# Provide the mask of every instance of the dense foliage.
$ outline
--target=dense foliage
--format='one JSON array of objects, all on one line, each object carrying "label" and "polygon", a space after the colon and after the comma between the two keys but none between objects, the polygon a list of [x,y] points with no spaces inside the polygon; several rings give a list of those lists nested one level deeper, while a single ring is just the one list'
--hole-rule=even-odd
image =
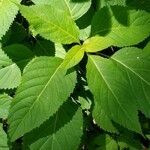
[{"label": "dense foliage", "polygon": [[149,149],[150,129],[150,28],[150,0],[31,0],[0,0],[0,119],[0,150],[5,150],[9,149],[18,150],[75,150],[79,149],[88,150],[140,150]]}]

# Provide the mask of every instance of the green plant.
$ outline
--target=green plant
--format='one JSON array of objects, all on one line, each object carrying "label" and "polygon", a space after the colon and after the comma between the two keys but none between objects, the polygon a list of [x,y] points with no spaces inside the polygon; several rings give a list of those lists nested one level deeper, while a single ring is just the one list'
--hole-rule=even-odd
[{"label": "green plant", "polygon": [[6,149],[57,150],[71,150],[75,149],[102,150],[140,150],[149,148],[150,128],[150,44],[150,0],[44,0],[7,0],[0,0],[0,41],[1,45],[0,52],[0,116],[1,120],[0,125],[0,150]]}]

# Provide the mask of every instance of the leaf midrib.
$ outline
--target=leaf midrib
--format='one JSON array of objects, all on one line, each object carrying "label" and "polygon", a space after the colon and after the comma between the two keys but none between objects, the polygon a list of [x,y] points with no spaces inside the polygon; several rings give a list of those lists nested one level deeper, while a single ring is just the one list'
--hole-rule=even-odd
[{"label": "leaf midrib", "polygon": [[133,68],[131,68],[122,62],[112,57],[109,59],[111,59],[118,63],[122,66],[129,70],[131,71],[129,72],[131,72],[137,76],[139,78],[145,83],[149,86],[150,86],[150,83],[144,79],[141,75],[136,72],[135,72]]},{"label": "leaf midrib", "polygon": [[25,119],[26,117],[30,112],[34,106],[39,100],[45,90],[55,75],[60,68],[62,64],[61,62],[60,64],[53,74],[48,81],[46,85],[45,85],[40,93],[35,100],[33,104],[29,109],[28,111],[21,120],[18,125],[16,129],[16,131],[15,129],[12,135],[14,135],[17,130],[20,126],[21,123],[22,125],[22,123]]},{"label": "leaf midrib", "polygon": [[[76,42],[80,42],[78,41],[80,40],[76,39],[76,37],[75,37],[67,31],[62,28],[56,24],[55,24],[51,22],[47,19],[45,19],[45,17],[40,16],[42,15],[37,15],[38,18],[42,20],[48,24],[51,24],[51,26],[54,26],[59,29],[63,32],[71,37],[72,37],[72,40],[73,38]],[[36,12],[33,8],[33,10],[36,15]]]},{"label": "leaf midrib", "polygon": [[128,113],[122,106],[119,101],[117,97],[109,85],[105,79],[103,75],[99,69],[99,68],[92,57],[89,56],[89,57],[92,61],[98,71],[100,75],[104,81],[104,82],[108,88],[111,92],[114,97],[117,101],[120,107],[124,112],[129,120],[132,122],[132,121],[128,115],[126,114]]}]

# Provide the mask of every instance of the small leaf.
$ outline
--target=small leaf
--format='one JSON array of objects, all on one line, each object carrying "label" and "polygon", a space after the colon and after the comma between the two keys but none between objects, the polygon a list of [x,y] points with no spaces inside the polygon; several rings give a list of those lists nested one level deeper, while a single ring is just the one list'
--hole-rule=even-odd
[{"label": "small leaf", "polygon": [[10,114],[8,118],[9,124],[10,124],[9,133],[12,141],[13,141],[35,128],[38,127],[58,110],[58,109],[63,103],[69,97],[75,86],[76,82],[76,76],[75,72],[71,72],[66,74],[66,70],[62,69],[61,70],[62,59],[58,58],[50,57],[43,56],[43,57],[36,58],[31,61],[27,66],[24,71],[21,84],[20,85],[11,106],[10,110]]},{"label": "small leaf", "polygon": [[81,46],[77,45],[73,47],[67,52],[67,53],[62,64],[62,67],[66,69],[68,69],[75,66],[76,65],[81,61],[84,55],[84,48]]},{"label": "small leaf", "polygon": [[62,44],[58,43],[55,43],[55,57],[58,57],[64,59],[66,55],[66,51]]},{"label": "small leaf", "polygon": [[0,118],[6,119],[8,116],[8,114],[11,102],[12,98],[9,96],[5,94],[1,94],[0,97]]},{"label": "small leaf", "polygon": [[0,122],[0,149],[3,150],[9,150],[8,143],[7,145],[8,141],[7,138],[7,134],[5,133],[3,129],[3,126]]},{"label": "small leaf", "polygon": [[21,12],[24,17],[29,21],[30,25],[34,31],[34,32],[38,33],[43,37],[46,39],[51,40],[54,42],[62,43],[65,44],[69,44],[74,42],[79,43],[79,30],[74,21],[68,16],[66,12],[60,10],[50,5],[36,5],[32,6],[28,6],[30,7],[25,6],[21,6],[20,9]]}]

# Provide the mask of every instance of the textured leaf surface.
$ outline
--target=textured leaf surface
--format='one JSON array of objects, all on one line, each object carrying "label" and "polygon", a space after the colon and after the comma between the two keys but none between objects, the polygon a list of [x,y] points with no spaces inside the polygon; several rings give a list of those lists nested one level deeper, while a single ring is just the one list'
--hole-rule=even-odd
[{"label": "textured leaf surface", "polygon": [[39,34],[43,37],[54,42],[63,43],[63,44],[67,44],[75,42],[79,42],[78,35],[79,37],[79,29],[71,18],[71,17],[67,15],[67,13],[56,8],[50,5],[37,5],[39,6],[33,5],[35,6],[26,7],[28,6],[21,6],[21,12],[24,17],[28,20],[33,31],[35,34],[35,32]]},{"label": "textured leaf surface", "polygon": [[84,56],[84,48],[81,46],[77,45],[77,46],[72,47],[68,52],[65,57],[63,62],[62,67],[64,67],[64,68],[68,69],[75,66],[76,65],[81,61]]},{"label": "textured leaf surface", "polygon": [[44,57],[35,58],[26,68],[23,75],[22,82],[18,89],[17,93],[11,107],[10,111],[9,122],[10,126],[9,131],[12,142],[13,141],[21,136],[25,133],[26,133],[39,126],[40,125],[57,111],[57,110],[68,97],[73,90],[76,82],[76,76],[75,72],[67,73],[66,75],[66,71],[61,69],[62,59],[49,57],[46,57],[42,56]]},{"label": "textured leaf surface", "polygon": [[38,0],[34,0],[32,1],[36,4],[44,4],[53,5],[55,8],[60,9],[67,12],[69,16],[70,15],[74,20],[75,18],[75,20],[79,18],[87,12],[90,7],[91,3],[91,0],[81,1],[64,0],[42,0],[44,1]]},{"label": "textured leaf surface", "polygon": [[150,27],[149,29],[150,23],[150,14],[144,11],[142,11],[130,10],[124,7],[114,6],[113,7],[112,5],[111,10],[106,7],[97,12],[92,22],[92,36],[95,35],[97,35],[112,39],[113,43],[111,43],[115,46],[123,47],[124,46],[128,46],[136,44],[140,42],[144,39],[149,36],[150,32]]},{"label": "textured leaf surface", "polygon": [[89,56],[89,60],[87,68],[87,77],[89,86],[94,96],[96,103],[96,109],[102,109],[110,119],[128,128],[133,131],[140,132],[140,126],[138,122],[137,110],[141,110],[147,117],[150,117],[150,103],[149,99],[150,95],[149,91],[150,89],[150,69],[149,71],[150,65],[150,58],[149,51],[143,51],[136,48],[124,48],[111,57],[109,60],[96,56]]},{"label": "textured leaf surface", "polygon": [[44,150],[48,149],[49,150],[60,150],[68,148],[66,149],[69,150],[76,150],[78,147],[80,143],[82,134],[83,133],[82,129],[83,129],[82,111],[72,104],[72,102],[67,102],[63,104],[56,114],[43,124],[37,129],[34,130],[25,137],[25,145],[29,145],[30,149],[33,150],[38,150],[36,149]]},{"label": "textured leaf surface", "polygon": [[12,98],[5,94],[1,95],[0,96],[0,118],[6,119],[8,116],[8,114],[11,102]]},{"label": "textured leaf surface", "polygon": [[17,65],[11,61],[8,57],[2,50],[1,48],[0,50],[0,89],[9,89],[17,87],[20,83],[21,77],[21,72]]},{"label": "textured leaf surface", "polygon": [[1,15],[0,22],[0,40],[3,36],[3,34],[4,36],[7,30],[8,30],[14,19],[18,11],[18,8],[12,1],[18,2],[20,0],[11,0],[13,1],[9,0],[1,0],[0,3],[0,17]]},{"label": "textured leaf surface", "polygon": [[0,149],[3,150],[9,150],[9,148],[7,142],[8,142],[7,139],[7,135],[4,131],[3,129],[3,125],[1,123],[0,126]]}]

